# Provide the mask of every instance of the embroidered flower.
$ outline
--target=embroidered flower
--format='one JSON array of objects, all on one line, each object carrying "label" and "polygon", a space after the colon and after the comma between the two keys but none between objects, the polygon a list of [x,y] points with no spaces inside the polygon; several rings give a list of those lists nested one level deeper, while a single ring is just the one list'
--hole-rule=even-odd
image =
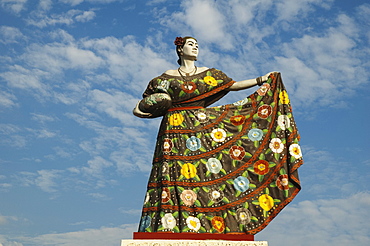
[{"label": "embroidered flower", "polygon": [[270,89],[270,84],[264,83],[257,91],[257,92],[260,96],[264,96]]},{"label": "embroidered flower", "polygon": [[211,173],[218,174],[222,168],[222,164],[221,163],[218,159],[214,158],[209,158],[206,164],[207,169],[208,169]]},{"label": "embroidered flower", "polygon": [[211,223],[214,229],[216,229],[216,231],[220,233],[224,232],[225,228],[225,226],[224,219],[222,217],[216,216],[212,218]]},{"label": "embroidered flower", "polygon": [[280,103],[283,104],[289,104],[290,100],[287,92],[285,91],[287,90],[284,90],[280,92],[279,95]]},{"label": "embroidered flower", "polygon": [[227,135],[225,130],[224,130],[220,128],[218,128],[214,129],[211,133],[211,136],[215,142],[223,142],[226,138]]},{"label": "embroidered flower", "polygon": [[241,125],[245,122],[246,117],[242,115],[235,115],[237,116],[232,116],[230,119],[231,123],[236,126]]},{"label": "embroidered flower", "polygon": [[167,153],[171,152],[171,151],[173,147],[173,143],[171,139],[167,138],[166,137],[163,141],[163,152],[165,153]]},{"label": "embroidered flower", "polygon": [[176,113],[172,114],[169,118],[169,124],[174,126],[178,126],[182,124],[184,120],[184,116],[182,114],[178,113]]},{"label": "embroidered flower", "polygon": [[273,138],[270,142],[269,146],[271,150],[275,153],[281,153],[284,149],[284,145],[280,139],[278,138]]},{"label": "embroidered flower", "polygon": [[185,40],[181,37],[176,37],[175,42],[174,40],[174,44],[178,46],[183,45],[184,41]]},{"label": "embroidered flower", "polygon": [[239,210],[238,208],[236,212],[237,214],[237,221],[241,224],[246,225],[246,224],[250,223],[251,219],[251,213],[248,209],[244,208],[239,208]]},{"label": "embroidered flower", "polygon": [[162,167],[162,171],[161,169],[162,172],[163,177],[164,175],[168,175],[169,173],[169,166],[167,162],[163,162]]},{"label": "embroidered flower", "polygon": [[170,190],[166,187],[162,189],[161,198],[162,203],[166,203],[171,199]]},{"label": "embroidered flower", "polygon": [[195,177],[197,173],[196,167],[194,165],[190,163],[187,163],[183,165],[181,170],[181,174],[187,179],[189,179]]},{"label": "embroidered flower", "polygon": [[245,151],[243,147],[239,146],[232,146],[229,151],[229,153],[232,159],[238,160],[242,160],[243,159],[245,155]]},{"label": "embroidered flower", "polygon": [[186,144],[187,148],[191,150],[191,151],[195,151],[201,148],[201,140],[198,138],[194,136],[192,136],[186,140]]},{"label": "embroidered flower", "polygon": [[200,228],[201,226],[200,221],[197,217],[191,216],[189,216],[186,220],[187,226],[190,227],[188,228],[197,232]]},{"label": "embroidered flower", "polygon": [[278,124],[282,130],[284,130],[290,127],[290,120],[288,116],[286,115],[280,115],[278,118]]},{"label": "embroidered flower", "polygon": [[238,106],[242,106],[246,104],[247,102],[248,104],[248,98],[244,98],[246,99],[243,99],[239,101],[233,103],[233,105]]},{"label": "embroidered flower", "polygon": [[186,83],[181,85],[182,90],[186,93],[190,93],[194,92],[197,88],[196,84],[193,82],[186,82]]},{"label": "embroidered flower", "polygon": [[219,189],[216,189],[214,188],[210,190],[208,194],[210,200],[211,199],[213,202],[217,203],[221,202],[224,197],[224,193]]},{"label": "embroidered flower", "polygon": [[234,180],[234,188],[239,191],[242,192],[244,192],[249,189],[250,180],[249,182],[248,178],[241,176],[240,176],[235,179]]},{"label": "embroidered flower", "polygon": [[268,173],[269,171],[269,163],[265,160],[257,160],[259,161],[255,162],[253,168],[254,168],[254,172],[259,175],[264,175]]},{"label": "embroidered flower", "polygon": [[214,77],[210,76],[205,76],[207,77],[203,77],[205,78],[203,79],[205,83],[212,86],[216,86],[218,85],[217,81]]},{"label": "embroidered flower", "polygon": [[186,206],[192,206],[197,199],[197,195],[194,191],[190,190],[185,190],[181,193],[180,197],[182,201],[183,201]]},{"label": "embroidered flower", "polygon": [[289,182],[288,175],[286,174],[282,174],[284,175],[280,175],[276,181],[276,183],[277,187],[281,190],[289,190]]},{"label": "embroidered flower", "polygon": [[261,106],[258,109],[258,116],[263,119],[269,118],[267,117],[270,116],[272,112],[272,107],[269,105],[266,104]]},{"label": "embroidered flower", "polygon": [[167,93],[167,91],[169,88],[170,82],[167,80],[163,80],[159,82],[157,87],[156,90],[158,92],[162,92]]},{"label": "embroidered flower", "polygon": [[151,217],[149,215],[145,215],[147,216],[142,217],[140,222],[139,231],[141,232],[145,232],[146,228],[148,228],[150,226],[151,222]]},{"label": "embroidered flower", "polygon": [[292,144],[291,146],[290,144],[289,150],[290,154],[295,158],[298,159],[302,157],[301,149],[299,145],[297,144]]},{"label": "embroidered flower", "polygon": [[265,211],[269,211],[272,207],[273,209],[274,203],[274,201],[272,197],[267,194],[264,194],[262,195],[258,198],[259,204],[263,210],[264,209]]},{"label": "embroidered flower", "polygon": [[248,138],[252,141],[258,141],[262,139],[263,135],[263,131],[257,128],[252,128],[254,129],[250,129],[250,131],[248,133]]},{"label": "embroidered flower", "polygon": [[206,111],[200,110],[201,111],[197,111],[195,114],[197,118],[200,123],[204,123],[208,121],[209,120],[208,115]]},{"label": "embroidered flower", "polygon": [[162,226],[166,229],[173,229],[176,225],[176,220],[171,213],[166,213],[162,219],[161,218]]}]

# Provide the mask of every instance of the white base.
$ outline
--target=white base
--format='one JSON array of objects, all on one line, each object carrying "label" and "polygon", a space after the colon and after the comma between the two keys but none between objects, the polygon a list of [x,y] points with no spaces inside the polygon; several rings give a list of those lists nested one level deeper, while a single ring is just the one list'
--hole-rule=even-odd
[{"label": "white base", "polygon": [[121,246],[268,246],[268,245],[267,241],[234,241],[212,240],[122,240],[121,242]]}]

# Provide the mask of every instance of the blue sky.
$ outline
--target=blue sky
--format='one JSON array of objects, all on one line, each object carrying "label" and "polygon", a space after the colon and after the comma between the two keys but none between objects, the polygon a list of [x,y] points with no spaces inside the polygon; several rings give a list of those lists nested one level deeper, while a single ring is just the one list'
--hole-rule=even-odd
[{"label": "blue sky", "polygon": [[[302,192],[264,231],[256,235],[256,240],[268,240],[270,246],[311,245],[370,245],[370,223],[368,219],[370,202],[369,110],[367,106],[370,102],[369,60],[370,50],[370,5],[364,0],[154,0],[149,1],[127,0],[0,0],[0,246],[54,245],[119,245],[120,239],[129,239],[137,228],[149,173],[159,119],[138,119],[131,112],[150,79],[169,69],[177,68],[173,39],[177,36],[191,35],[196,37],[200,45],[200,53],[197,65],[219,68],[235,80],[254,78],[272,71],[280,71],[289,93],[300,133],[305,163],[300,169]],[[252,93],[254,89],[230,93],[217,104],[231,103]]]}]

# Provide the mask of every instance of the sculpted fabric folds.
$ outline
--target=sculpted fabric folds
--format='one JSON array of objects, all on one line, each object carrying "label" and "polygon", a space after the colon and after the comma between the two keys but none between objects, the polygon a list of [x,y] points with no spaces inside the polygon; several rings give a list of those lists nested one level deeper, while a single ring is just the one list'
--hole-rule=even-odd
[{"label": "sculpted fabric folds", "polygon": [[204,72],[190,77],[190,81],[182,81],[181,77],[171,76],[164,74],[152,80],[144,94],[146,96],[155,93],[168,93],[172,99],[173,107],[164,116],[159,130],[152,168],[140,223],[139,232],[162,232],[171,231],[177,233],[230,233],[255,234],[264,228],[296,195],[300,189],[297,169],[303,163],[299,140],[299,136],[293,116],[288,94],[285,89],[279,73],[271,74],[267,82],[251,95],[235,103],[218,107],[204,108],[218,100],[227,93],[225,89],[233,84],[233,80],[217,69],[210,69]]}]

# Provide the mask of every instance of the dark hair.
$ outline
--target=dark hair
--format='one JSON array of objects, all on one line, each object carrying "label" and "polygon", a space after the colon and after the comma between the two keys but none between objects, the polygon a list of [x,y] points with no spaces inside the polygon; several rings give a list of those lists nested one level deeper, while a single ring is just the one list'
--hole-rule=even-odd
[{"label": "dark hair", "polygon": [[179,58],[177,61],[178,64],[181,65],[181,54],[179,48],[183,48],[185,44],[188,39],[195,39],[193,40],[197,41],[197,39],[193,37],[189,36],[186,36],[182,38],[183,40],[182,44],[180,45],[176,45],[176,52]]}]

